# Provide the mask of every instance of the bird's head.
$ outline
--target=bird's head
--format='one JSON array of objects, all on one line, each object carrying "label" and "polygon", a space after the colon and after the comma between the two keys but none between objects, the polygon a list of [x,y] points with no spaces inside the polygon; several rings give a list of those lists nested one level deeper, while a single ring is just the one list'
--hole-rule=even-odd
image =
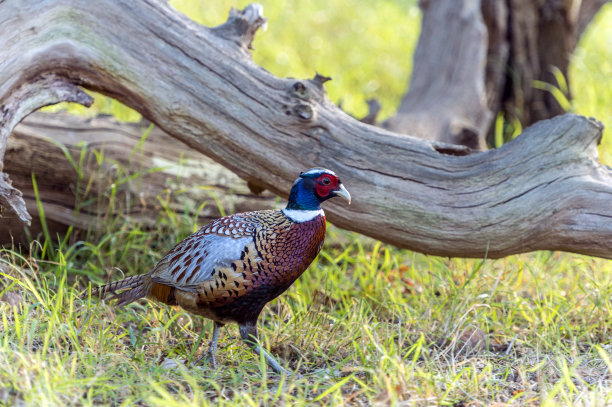
[{"label": "bird's head", "polygon": [[350,204],[351,200],[351,196],[340,180],[334,172],[330,170],[321,168],[313,168],[306,171],[302,172],[293,185],[290,194],[287,209],[302,210],[316,210],[320,209],[320,204],[327,199],[339,196],[343,198]]}]

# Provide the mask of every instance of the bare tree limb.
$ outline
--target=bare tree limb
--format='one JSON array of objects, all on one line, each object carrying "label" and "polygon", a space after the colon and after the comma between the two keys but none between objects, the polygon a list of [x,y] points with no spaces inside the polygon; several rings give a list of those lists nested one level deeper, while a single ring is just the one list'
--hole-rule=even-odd
[{"label": "bare tree limb", "polygon": [[538,123],[498,150],[460,156],[439,153],[462,150],[386,131],[354,120],[331,104],[325,95],[321,77],[310,80],[280,79],[253,64],[243,46],[216,34],[214,29],[199,26],[160,1],[106,0],[4,0],[0,5],[0,107],[24,84],[51,73],[91,89],[109,94],[144,114],[168,133],[229,168],[248,181],[285,197],[298,171],[314,166],[325,166],[337,171],[355,198],[351,207],[330,202],[326,207],[328,217],[334,224],[407,248],[438,255],[470,257],[497,257],[539,249],[564,250],[612,258],[612,172],[598,161],[596,146],[602,133],[600,123],[571,114]]}]

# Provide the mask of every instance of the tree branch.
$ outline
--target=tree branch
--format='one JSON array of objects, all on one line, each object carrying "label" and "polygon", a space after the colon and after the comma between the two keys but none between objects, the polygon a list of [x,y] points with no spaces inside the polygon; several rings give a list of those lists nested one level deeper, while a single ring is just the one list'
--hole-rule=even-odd
[{"label": "tree branch", "polygon": [[4,0],[0,5],[0,105],[5,106],[21,86],[51,73],[83,86],[110,95],[136,109],[173,136],[228,167],[249,182],[285,196],[298,171],[314,166],[325,166],[336,170],[354,196],[354,204],[349,207],[330,202],[325,209],[334,224],[413,250],[445,256],[496,257],[539,249],[564,250],[612,258],[612,173],[598,161],[596,146],[603,128],[595,121],[571,114],[538,123],[498,150],[460,156],[439,153],[454,148],[394,133],[356,121],[331,104],[325,95],[321,78],[311,80],[279,79],[252,63],[243,46],[216,34],[216,30],[199,26],[160,1],[108,0]]}]

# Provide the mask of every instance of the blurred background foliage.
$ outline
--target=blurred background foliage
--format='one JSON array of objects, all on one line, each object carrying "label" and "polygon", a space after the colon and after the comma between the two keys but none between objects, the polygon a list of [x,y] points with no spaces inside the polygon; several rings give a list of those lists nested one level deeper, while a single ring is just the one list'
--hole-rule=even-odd
[{"label": "blurred background foliage", "polygon": [[[255,62],[278,77],[312,78],[317,71],[334,79],[326,84],[329,98],[353,116],[360,117],[367,115],[366,99],[375,98],[381,102],[382,110],[379,119],[383,120],[394,114],[407,87],[412,66],[412,56],[420,33],[421,15],[417,0],[378,0],[372,3],[365,3],[359,0],[313,0],[296,2],[285,0],[261,0],[269,27],[255,36],[253,56]],[[569,111],[597,118],[609,129],[612,125],[612,22],[612,3],[602,8],[583,36],[572,58],[569,80],[572,98]],[[171,5],[197,22],[206,26],[220,25],[225,21],[231,7],[243,8],[253,0],[170,0]],[[67,108],[73,112],[89,115],[101,113],[112,114],[120,120],[135,121],[141,119],[139,114],[111,99],[96,94],[96,103],[89,109],[74,105]],[[612,164],[612,142],[606,129],[600,150],[603,163]]]}]

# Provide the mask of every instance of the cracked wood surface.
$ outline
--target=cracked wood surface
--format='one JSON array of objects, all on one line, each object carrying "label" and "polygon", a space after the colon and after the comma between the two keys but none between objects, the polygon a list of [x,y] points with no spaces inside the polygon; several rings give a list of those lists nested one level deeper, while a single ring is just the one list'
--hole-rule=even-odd
[{"label": "cracked wood surface", "polygon": [[250,182],[285,197],[296,175],[305,168],[322,165],[336,171],[355,198],[351,207],[330,203],[325,208],[331,223],[403,247],[435,255],[491,258],[540,249],[564,250],[612,258],[612,173],[598,161],[596,145],[601,135],[601,124],[577,115],[566,115],[534,125],[500,149],[466,155],[467,150],[394,133],[354,120],[328,101],[323,88],[324,77],[307,80],[277,78],[253,63],[247,50],[256,28],[265,22],[258,8],[235,14],[247,21],[232,28],[212,29],[198,25],[158,0],[101,0],[4,0],[0,5],[0,103],[4,106],[20,87],[50,73],[70,83],[105,93],[138,110],[170,135],[219,162]]}]

